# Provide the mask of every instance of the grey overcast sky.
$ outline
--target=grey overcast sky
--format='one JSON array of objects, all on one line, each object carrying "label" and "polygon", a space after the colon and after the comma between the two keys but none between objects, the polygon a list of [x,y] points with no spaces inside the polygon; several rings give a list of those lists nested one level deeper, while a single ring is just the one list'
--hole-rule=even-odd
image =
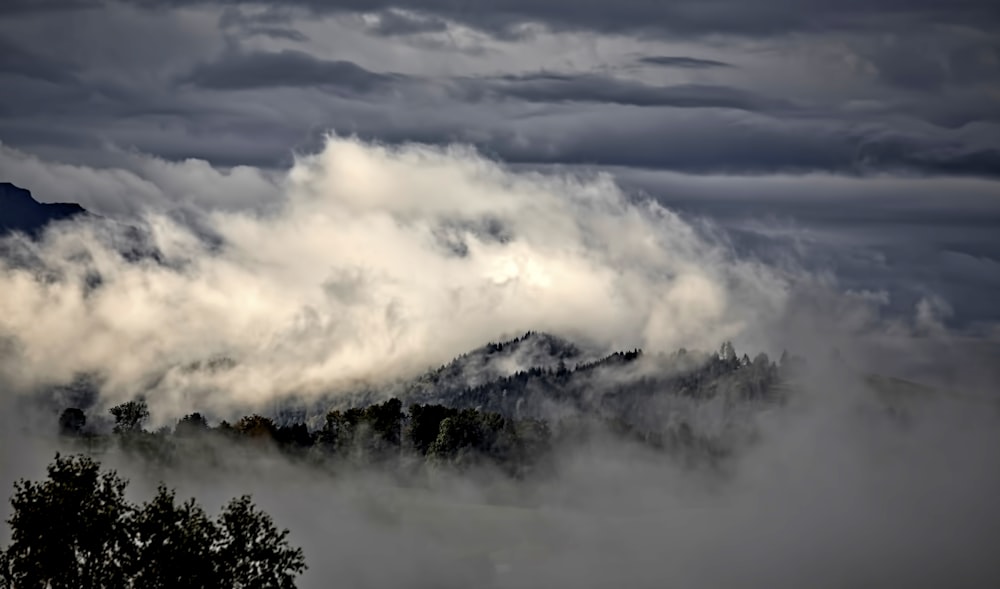
[{"label": "grey overcast sky", "polygon": [[[0,172],[9,180],[29,183],[35,161],[114,170],[141,153],[171,161],[198,159],[218,168],[249,166],[277,172],[290,166],[296,153],[315,151],[329,131],[381,142],[466,143],[516,168],[611,171],[630,190],[643,191],[686,214],[709,217],[725,228],[738,247],[772,259],[793,248],[818,270],[832,270],[847,289],[886,291],[895,305],[908,309],[927,296],[939,301],[955,323],[985,329],[1000,316],[1000,89],[1000,9],[993,0],[661,0],[484,0],[302,0],[259,2],[228,0],[5,0],[0,3]],[[85,200],[70,182],[52,194],[35,191],[41,200]]]}]

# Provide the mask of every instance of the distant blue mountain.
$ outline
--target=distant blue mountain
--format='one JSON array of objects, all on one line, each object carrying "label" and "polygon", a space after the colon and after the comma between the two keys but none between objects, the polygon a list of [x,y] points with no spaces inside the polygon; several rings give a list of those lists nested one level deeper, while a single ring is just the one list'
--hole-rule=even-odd
[{"label": "distant blue mountain", "polygon": [[0,184],[0,236],[16,232],[22,232],[32,237],[38,237],[49,223],[62,220],[70,219],[79,215],[87,214],[86,210],[78,204],[72,203],[41,203],[35,200],[29,191],[13,184],[4,182]]}]

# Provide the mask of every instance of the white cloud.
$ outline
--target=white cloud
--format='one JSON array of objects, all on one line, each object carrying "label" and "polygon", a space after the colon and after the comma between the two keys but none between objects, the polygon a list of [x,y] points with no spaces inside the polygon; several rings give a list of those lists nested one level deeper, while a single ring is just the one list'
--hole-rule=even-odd
[{"label": "white cloud", "polygon": [[118,163],[115,167],[99,168],[48,161],[0,143],[0,178],[29,189],[37,200],[44,202],[77,202],[94,213],[119,217],[140,214],[151,209],[162,212],[186,205],[208,210],[223,209],[236,210],[263,207],[279,198],[278,188],[268,172],[242,165],[226,169],[213,167],[203,160],[191,159],[174,162],[136,152],[128,152],[115,149]]},{"label": "white cloud", "polygon": [[[225,173],[195,161],[172,164],[136,155],[132,169],[101,170],[55,165],[29,158],[21,169],[25,179],[48,177],[48,194],[96,194],[100,188],[149,207],[147,217],[156,245],[171,264],[126,263],[111,249],[108,227],[79,225],[50,235],[36,253],[63,278],[53,281],[22,270],[5,268],[0,296],[0,333],[17,341],[15,352],[3,358],[2,372],[21,387],[68,378],[77,370],[106,373],[105,391],[112,401],[144,392],[181,412],[195,405],[264,401],[279,393],[336,390],[360,380],[377,380],[424,369],[487,340],[532,329],[557,333],[607,347],[715,347],[721,340],[751,333],[778,314],[785,296],[785,282],[759,266],[739,260],[666,209],[650,202],[631,203],[606,175],[586,178],[513,172],[462,147],[441,148],[413,145],[393,148],[332,136],[320,153],[302,157],[280,182],[279,209],[267,215],[251,210],[218,210],[249,192],[267,193],[265,175],[251,168]],[[156,209],[185,196],[225,245],[213,251]],[[240,363],[232,370],[213,374],[180,370],[180,366],[216,355],[229,355]],[[104,280],[100,289],[87,290],[84,277],[95,272]]]}]

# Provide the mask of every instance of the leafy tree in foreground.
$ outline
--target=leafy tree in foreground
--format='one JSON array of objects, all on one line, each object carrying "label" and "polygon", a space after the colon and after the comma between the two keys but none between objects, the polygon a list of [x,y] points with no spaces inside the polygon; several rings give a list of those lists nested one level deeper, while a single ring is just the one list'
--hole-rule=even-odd
[{"label": "leafy tree in foreground", "polygon": [[11,500],[13,514],[8,521],[11,528],[11,544],[5,552],[4,568],[1,572],[6,587],[50,587],[54,589],[117,587],[126,587],[134,554],[129,532],[132,509],[123,496],[126,482],[111,472],[101,474],[99,464],[89,458],[57,458],[48,468],[48,480],[40,482],[22,480],[16,483],[14,495]]},{"label": "leafy tree in foreground", "polygon": [[135,567],[134,586],[154,589],[178,587],[225,587],[213,548],[219,539],[218,528],[192,499],[180,505],[176,505],[174,492],[161,485],[155,497],[138,509],[133,520],[133,530],[138,548],[136,562],[142,566]]},{"label": "leafy tree in foreground", "polygon": [[269,515],[256,509],[248,496],[232,500],[215,522],[193,500],[177,505],[174,492],[161,486],[154,498],[141,506],[129,503],[123,495],[127,482],[112,472],[101,472],[99,463],[87,457],[57,457],[48,468],[48,479],[42,482],[18,481],[12,501],[11,544],[0,555],[0,587],[7,589],[35,588],[82,589],[113,587],[172,588],[292,588],[296,577],[306,569],[302,549],[288,546],[287,530],[278,531]]},{"label": "leafy tree in foreground", "polygon": [[230,501],[219,519],[220,547],[217,558],[226,586],[242,589],[247,588],[295,588],[294,577],[305,569],[304,561],[301,549],[288,547],[286,530],[278,531],[269,515],[256,509],[247,495]]}]

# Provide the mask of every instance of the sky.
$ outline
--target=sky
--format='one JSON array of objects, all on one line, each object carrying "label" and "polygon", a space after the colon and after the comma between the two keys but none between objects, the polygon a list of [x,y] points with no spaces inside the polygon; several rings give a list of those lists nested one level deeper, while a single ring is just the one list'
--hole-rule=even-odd
[{"label": "sky", "polygon": [[617,166],[679,172],[740,174],[823,173],[857,176],[883,173],[996,178],[1000,161],[997,128],[1000,62],[995,5],[985,0],[943,3],[888,0],[842,2],[770,0],[751,6],[732,1],[618,2],[612,9],[602,2],[577,3],[572,10],[553,2],[355,2],[294,0],[290,2],[189,1],[17,0],[3,3],[0,36],[4,93],[0,131],[6,145],[67,159],[105,160],[102,148],[110,144],[174,159],[196,157],[221,165],[244,164],[267,167],[288,165],[293,149],[309,149],[329,129],[387,141],[463,142],[515,163]]},{"label": "sky", "polygon": [[[24,310],[44,300],[60,328],[107,336],[106,346],[93,346],[94,365],[126,346],[146,350],[133,363],[195,361],[178,351],[280,358],[317,355],[291,372],[327,381],[377,372],[375,363],[348,361],[358,351],[328,352],[332,341],[364,341],[365,352],[416,368],[508,332],[549,328],[610,347],[710,347],[727,337],[776,354],[801,331],[832,333],[840,328],[889,337],[949,335],[954,340],[996,344],[1000,330],[1000,33],[1000,13],[991,2],[768,0],[751,4],[729,0],[578,2],[503,0],[475,3],[456,0],[241,2],[237,0],[7,0],[0,9],[0,178],[30,189],[39,201],[74,201],[107,218],[147,217],[162,248],[187,270],[172,274],[118,265],[100,254],[113,230],[57,236],[35,253],[54,267],[122,280],[125,301],[59,292],[50,284],[20,279],[3,299],[8,331],[27,343],[37,367],[65,354]],[[165,338],[155,327],[179,320],[206,327]],[[252,350],[236,340],[252,325],[264,342]],[[440,358],[407,355],[433,341],[441,343]],[[94,266],[70,270],[83,243]],[[124,365],[119,386],[125,392],[139,378]],[[440,335],[434,327],[454,313],[456,328]]]}]

